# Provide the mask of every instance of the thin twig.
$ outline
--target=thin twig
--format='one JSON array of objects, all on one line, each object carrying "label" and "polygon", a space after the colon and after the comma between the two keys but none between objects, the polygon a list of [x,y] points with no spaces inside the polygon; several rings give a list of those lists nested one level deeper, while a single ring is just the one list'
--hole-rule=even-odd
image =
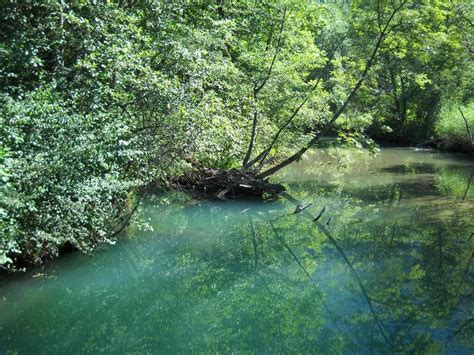
[{"label": "thin twig", "polygon": [[461,200],[461,202],[465,201],[466,198],[469,190],[470,188],[471,183],[474,176],[474,172],[473,174],[471,174],[468,180],[468,182],[466,188],[466,189]]},{"label": "thin twig", "polygon": [[464,121],[466,128],[467,133],[470,141],[471,145],[474,145],[473,137],[471,132],[470,129],[469,124],[463,112],[459,106],[458,109]]}]

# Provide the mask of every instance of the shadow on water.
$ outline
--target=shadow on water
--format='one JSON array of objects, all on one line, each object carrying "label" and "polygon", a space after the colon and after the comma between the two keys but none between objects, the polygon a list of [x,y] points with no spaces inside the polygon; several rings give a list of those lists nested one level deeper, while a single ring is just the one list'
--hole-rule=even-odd
[{"label": "shadow on water", "polygon": [[[407,150],[387,149],[376,158],[357,152],[341,150],[315,152],[313,156],[279,177],[289,185],[289,194],[299,201],[313,204],[296,215],[294,203],[283,199],[269,202],[245,201],[209,202],[185,201],[172,195],[150,196],[140,208],[140,221],[130,227],[124,240],[92,256],[70,255],[49,264],[43,270],[36,270],[0,281],[0,352],[107,352],[154,352],[177,353],[191,352],[324,353],[472,353],[474,346],[474,259],[473,190],[462,200],[469,174],[474,168],[474,164],[451,156],[415,153]],[[312,220],[325,206],[316,225]],[[403,162],[417,169],[398,168]]]}]

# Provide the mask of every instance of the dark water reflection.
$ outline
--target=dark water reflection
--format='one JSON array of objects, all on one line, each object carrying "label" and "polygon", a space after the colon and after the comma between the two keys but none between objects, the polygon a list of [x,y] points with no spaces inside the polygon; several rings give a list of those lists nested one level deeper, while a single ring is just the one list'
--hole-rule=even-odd
[{"label": "dark water reflection", "polygon": [[[66,256],[39,270],[0,280],[0,353],[67,353],[106,352],[218,353],[239,352],[264,353],[389,353],[398,352],[471,354],[474,349],[473,251],[474,239],[474,186],[464,197],[469,176],[474,170],[474,162],[453,156],[401,149],[384,149],[375,159],[362,152],[332,149],[314,152],[312,156],[278,177],[288,184],[291,196],[313,205],[303,213],[293,214],[294,206],[287,200],[272,201],[187,202],[176,196],[151,197],[142,205],[141,219],[148,222],[150,231],[136,223],[128,230],[128,237],[117,244],[90,257],[76,254]],[[318,229],[308,216],[317,214],[323,206],[327,208],[320,221],[334,242]]]}]

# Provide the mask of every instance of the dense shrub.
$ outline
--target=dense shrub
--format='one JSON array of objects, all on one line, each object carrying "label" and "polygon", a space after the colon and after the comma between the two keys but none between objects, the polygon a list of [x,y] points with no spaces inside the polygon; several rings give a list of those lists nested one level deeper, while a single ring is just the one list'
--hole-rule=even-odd
[{"label": "dense shrub", "polygon": [[6,236],[2,240],[4,254],[15,254],[19,249],[23,251],[22,258],[37,263],[46,258],[57,254],[60,247],[68,243],[86,252],[99,242],[108,242],[107,236],[125,205],[128,193],[140,184],[140,179],[129,179],[124,173],[122,166],[140,155],[128,141],[117,139],[129,131],[122,121],[113,119],[114,112],[87,115],[71,112],[51,90],[44,89],[27,95],[21,100],[4,99],[0,120],[0,132],[4,146],[8,147],[10,154],[3,159],[3,167],[8,173],[6,180],[12,188],[1,202],[2,212],[2,222]]},{"label": "dense shrub", "polygon": [[444,144],[447,148],[470,152],[474,151],[474,100],[465,105],[458,104],[460,103],[454,101],[446,103],[442,108],[438,119],[436,123],[436,134],[444,140]]},{"label": "dense shrub", "polygon": [[[229,124],[215,118],[219,100],[213,90],[205,90],[205,86],[214,87],[226,77],[225,63],[219,50],[211,51],[209,47],[219,47],[221,28],[207,30],[205,22],[197,32],[185,25],[194,14],[182,15],[183,5],[151,4],[129,8],[118,3],[98,4],[26,1],[22,4],[7,2],[2,5],[0,36],[0,86],[1,92],[0,131],[2,195],[0,206],[0,266],[13,269],[19,262],[38,264],[55,255],[66,245],[88,252],[99,244],[114,242],[110,238],[137,191],[153,181],[166,181],[169,176],[179,174],[188,164],[189,153],[199,151],[198,157],[208,156],[208,164],[214,163],[224,156],[231,156],[235,146],[231,144],[227,150],[213,152],[208,142],[228,141]],[[214,130],[207,129],[208,121]]]}]

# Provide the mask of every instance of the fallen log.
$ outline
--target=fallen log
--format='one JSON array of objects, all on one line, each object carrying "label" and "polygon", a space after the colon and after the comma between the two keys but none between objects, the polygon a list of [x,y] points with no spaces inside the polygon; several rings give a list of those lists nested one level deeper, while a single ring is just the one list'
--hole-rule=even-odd
[{"label": "fallen log", "polygon": [[284,185],[279,184],[269,183],[267,179],[256,178],[254,174],[237,169],[221,169],[199,168],[177,179],[174,183],[181,189],[197,197],[223,199],[245,197],[274,197],[285,191]]}]

